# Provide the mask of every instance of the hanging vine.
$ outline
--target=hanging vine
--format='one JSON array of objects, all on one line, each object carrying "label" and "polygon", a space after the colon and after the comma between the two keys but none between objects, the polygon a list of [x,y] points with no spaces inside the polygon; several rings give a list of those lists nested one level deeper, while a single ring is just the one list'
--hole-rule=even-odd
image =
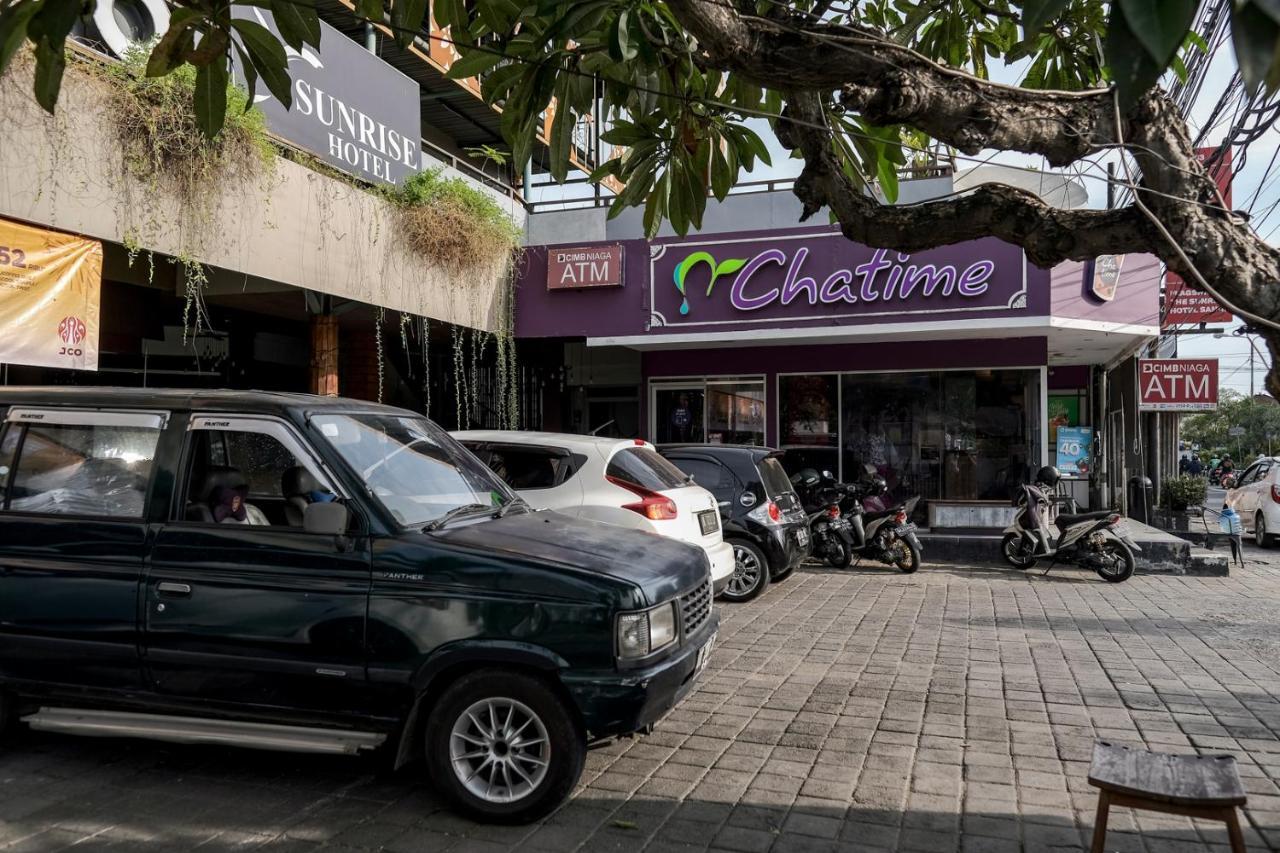
[{"label": "hanging vine", "polygon": [[464,363],[462,328],[455,324],[452,328],[453,358],[453,371],[455,395],[455,426],[459,429],[464,429],[463,420],[463,407],[465,399],[465,392],[464,385],[465,379],[463,367]]},{"label": "hanging vine", "polygon": [[385,308],[379,307],[376,318],[375,333],[377,360],[377,402],[382,403],[384,398],[384,354],[383,325],[385,312]]},{"label": "hanging vine", "polygon": [[421,319],[421,333],[423,368],[424,412],[429,419],[431,414],[430,355],[430,332],[429,319],[424,315]]}]

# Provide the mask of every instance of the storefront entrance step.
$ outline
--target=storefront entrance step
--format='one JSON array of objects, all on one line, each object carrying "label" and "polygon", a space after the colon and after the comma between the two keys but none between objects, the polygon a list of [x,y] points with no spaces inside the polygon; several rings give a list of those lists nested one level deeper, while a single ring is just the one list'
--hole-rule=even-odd
[{"label": "storefront entrance step", "polygon": [[[1211,550],[1196,546],[1186,540],[1129,518],[1127,523],[1134,539],[1142,550],[1135,555],[1138,573],[1158,573],[1178,575],[1213,576],[1225,576],[1229,574],[1229,552],[1222,548]],[[919,535],[924,551],[924,560],[948,563],[988,563],[1000,561],[1000,533],[962,534],[949,532],[921,531]]]}]

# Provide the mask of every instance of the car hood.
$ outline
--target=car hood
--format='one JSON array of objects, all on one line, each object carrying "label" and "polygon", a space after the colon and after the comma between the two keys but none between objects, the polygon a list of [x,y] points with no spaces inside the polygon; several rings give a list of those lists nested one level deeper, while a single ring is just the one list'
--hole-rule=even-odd
[{"label": "car hood", "polygon": [[449,543],[538,562],[567,566],[627,581],[640,588],[651,605],[688,592],[707,579],[709,570],[705,553],[700,547],[656,534],[597,522],[585,521],[553,511],[539,511],[451,527],[442,532],[441,539]]}]

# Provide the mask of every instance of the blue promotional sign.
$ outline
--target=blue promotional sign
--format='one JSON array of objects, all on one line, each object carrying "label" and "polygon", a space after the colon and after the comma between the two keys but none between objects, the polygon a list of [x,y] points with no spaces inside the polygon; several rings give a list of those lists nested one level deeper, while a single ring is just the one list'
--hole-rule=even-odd
[{"label": "blue promotional sign", "polygon": [[1057,431],[1056,465],[1062,475],[1087,475],[1090,471],[1090,461],[1092,453],[1093,433],[1091,427],[1068,427],[1060,426]]}]

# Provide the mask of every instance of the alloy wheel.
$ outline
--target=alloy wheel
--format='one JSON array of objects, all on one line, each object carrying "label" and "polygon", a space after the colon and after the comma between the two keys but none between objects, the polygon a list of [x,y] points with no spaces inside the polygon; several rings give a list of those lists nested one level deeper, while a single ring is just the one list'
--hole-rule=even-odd
[{"label": "alloy wheel", "polygon": [[453,726],[449,743],[451,764],[458,781],[474,796],[489,803],[511,803],[523,799],[537,790],[546,776],[550,761],[550,740],[544,723],[530,707],[511,698],[489,698],[474,703],[459,716]]},{"label": "alloy wheel", "polygon": [[735,570],[729,581],[727,592],[733,596],[740,596],[748,594],[759,582],[763,569],[755,554],[739,545],[734,544]]}]

